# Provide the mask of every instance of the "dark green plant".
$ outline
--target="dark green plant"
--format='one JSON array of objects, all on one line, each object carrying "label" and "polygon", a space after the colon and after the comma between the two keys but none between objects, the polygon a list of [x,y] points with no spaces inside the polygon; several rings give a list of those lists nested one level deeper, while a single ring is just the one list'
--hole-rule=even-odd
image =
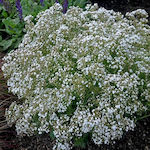
[{"label": "dark green plant", "polygon": [[83,136],[78,138],[79,137],[74,137],[74,147],[80,147],[81,149],[85,149],[87,145],[91,138],[91,132],[83,134]]},{"label": "dark green plant", "polygon": [[23,35],[24,35],[23,31],[24,25],[24,23],[20,21],[20,20],[17,16],[15,17],[16,16],[12,14],[8,14],[10,13],[6,11],[4,7],[0,6],[0,51],[6,51],[17,48],[18,45],[21,41]]},{"label": "dark green plant", "polygon": [[[24,34],[25,34],[24,29],[24,24],[25,26],[23,19],[26,16],[31,15],[34,17],[41,11],[46,9],[53,5],[56,1],[55,0],[46,0],[42,2],[42,5],[40,0],[22,0],[18,1],[12,0],[1,0],[0,7],[0,49],[1,53],[3,51],[8,52],[12,50],[12,49],[16,49],[21,41]],[[84,8],[88,1],[86,0],[69,0],[68,3],[68,7],[73,6],[78,6],[82,8]],[[58,1],[56,2],[58,2],[63,5],[64,1],[62,0]],[[17,5],[21,4],[21,6],[19,6]]]}]

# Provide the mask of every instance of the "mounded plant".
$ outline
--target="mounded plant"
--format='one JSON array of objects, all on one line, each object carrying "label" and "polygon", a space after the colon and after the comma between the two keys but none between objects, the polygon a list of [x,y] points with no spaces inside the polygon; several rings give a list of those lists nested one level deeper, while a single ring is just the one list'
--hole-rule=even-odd
[{"label": "mounded plant", "polygon": [[39,13],[36,18],[36,23],[32,22],[33,16],[29,16],[25,17],[26,27],[26,33],[22,42],[16,50],[10,52],[4,59],[4,63],[2,69],[7,80],[9,91],[18,96],[20,103],[14,101],[6,111],[6,117],[9,125],[15,124],[17,133],[22,136],[26,135],[30,136],[34,134],[50,133],[50,136],[56,138],[56,143],[53,149],[62,150],[68,150],[77,145],[84,146],[86,139],[91,138],[95,144],[99,145],[103,143],[108,144],[113,140],[121,138],[124,132],[130,130],[134,129],[137,117],[144,112],[149,109],[150,103],[150,26],[146,24],[148,15],[144,10],[139,9],[135,11],[128,13],[124,16],[120,13],[112,10],[107,10],[96,5],[87,5],[85,10],[78,7],[70,7],[65,15],[62,12],[62,6],[57,3],[48,9]]}]

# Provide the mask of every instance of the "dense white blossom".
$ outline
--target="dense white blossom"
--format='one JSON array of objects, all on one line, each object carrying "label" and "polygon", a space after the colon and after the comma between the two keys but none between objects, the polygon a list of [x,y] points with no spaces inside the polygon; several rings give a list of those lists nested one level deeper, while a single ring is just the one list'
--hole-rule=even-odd
[{"label": "dense white blossom", "polygon": [[56,144],[53,149],[62,150],[68,150],[72,148],[74,137],[81,137],[85,134],[91,132],[94,143],[99,145],[103,143],[107,144],[111,141],[122,137],[123,132],[134,129],[135,125],[135,114],[146,109],[145,103],[150,101],[150,26],[146,25],[147,19],[147,13],[141,9],[128,13],[124,17],[121,13],[111,10],[107,10],[103,8],[98,8],[96,4],[92,6],[88,4],[85,11],[77,7],[70,7],[65,15],[62,12],[62,8],[58,3],[37,15],[36,20],[36,24],[32,22],[33,17],[28,15],[25,19],[26,23],[26,33],[22,42],[16,50],[10,52],[4,59],[4,63],[2,69],[7,80],[7,84],[10,91],[19,97],[21,103],[13,102],[6,112],[6,117],[9,125],[16,124],[16,130],[19,135],[32,135],[36,133],[42,134],[44,132],[48,133],[53,131],[53,133],[56,138]]}]

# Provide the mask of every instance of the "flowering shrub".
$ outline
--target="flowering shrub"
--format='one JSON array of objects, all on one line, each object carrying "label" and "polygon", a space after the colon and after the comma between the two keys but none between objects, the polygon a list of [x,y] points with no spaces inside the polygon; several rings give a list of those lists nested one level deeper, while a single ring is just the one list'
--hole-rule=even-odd
[{"label": "flowering shrub", "polygon": [[150,99],[150,27],[146,23],[148,14],[143,10],[139,9],[130,13],[127,13],[124,17],[121,13],[111,10],[107,10],[103,8],[98,8],[96,4],[92,6],[88,4],[85,11],[78,7],[70,7],[65,15],[62,12],[62,6],[57,3],[45,11],[39,13],[36,18],[37,24],[32,23],[32,15],[25,17],[27,32],[17,50],[10,52],[4,59],[4,64],[2,68],[4,75],[8,80],[9,91],[17,95],[22,103],[13,102],[6,112],[7,121],[9,125],[16,124],[16,130],[19,135],[25,135],[41,134],[44,132],[49,133],[56,138],[56,142],[54,149],[60,150],[63,149],[67,150],[71,149],[73,145],[77,143],[89,134],[96,145],[99,145],[103,143],[108,144],[112,140],[121,138],[124,131],[132,130],[135,126],[136,115],[146,110]]}]

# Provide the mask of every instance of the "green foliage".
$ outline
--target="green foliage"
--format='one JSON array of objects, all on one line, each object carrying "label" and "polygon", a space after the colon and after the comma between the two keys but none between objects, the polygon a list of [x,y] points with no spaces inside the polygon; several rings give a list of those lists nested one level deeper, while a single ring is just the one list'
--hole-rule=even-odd
[{"label": "green foliage", "polygon": [[[7,18],[3,18],[1,21],[0,38],[1,36],[0,41],[0,51],[5,51],[9,49],[14,49],[18,47],[18,45],[21,41],[22,37],[24,33],[23,34],[24,23],[22,22],[20,22],[19,18],[15,18],[15,19],[8,17]],[[7,13],[4,9],[2,12],[6,12]]]},{"label": "green foliage", "polygon": [[5,6],[0,5],[0,51],[11,51],[9,50],[14,49],[18,47],[18,45],[21,41],[22,37],[24,34],[23,30],[24,26],[24,23],[20,21],[17,15],[13,9],[10,14],[8,11],[3,7]]},{"label": "green foliage", "polygon": [[34,17],[41,11],[46,9],[54,4],[54,2],[46,0],[44,1],[44,5],[43,7],[40,3],[40,0],[37,1],[37,0],[36,1],[32,0],[21,0],[21,4],[23,12],[23,17],[30,15],[34,16]]},{"label": "green foliage", "polygon": [[50,137],[53,141],[55,138],[53,131],[54,130],[52,130],[49,135],[50,135]]},{"label": "green foliage", "polygon": [[38,113],[36,113],[32,118],[32,123],[35,123],[37,127],[38,128],[39,128],[41,123],[40,124]]},{"label": "green foliage", "polygon": [[86,0],[69,0],[69,6],[78,6],[82,8],[85,8],[85,5],[90,2]]},{"label": "green foliage", "polygon": [[[20,20],[18,14],[16,10],[15,3],[15,1],[14,0],[10,0],[9,3],[11,5],[11,9],[10,12],[7,11],[4,6],[0,5],[0,51],[9,51],[13,49],[16,49],[21,41],[23,36],[26,33],[22,30],[24,30],[24,24],[23,20]],[[21,0],[22,11],[23,13],[23,18],[26,16],[30,15],[30,14],[35,17],[38,13],[39,12],[46,9],[52,5],[50,2],[46,1],[44,6],[41,6],[38,1],[26,0]]]},{"label": "green foliage", "polygon": [[[0,4],[0,51],[11,51],[12,49],[16,49],[21,41],[24,34],[25,34],[24,29],[24,21],[19,19],[18,13],[15,6],[15,0],[9,0],[10,9],[9,11],[4,7],[7,7]],[[21,0],[21,4],[22,8],[23,18],[26,16],[31,15],[34,17],[41,11],[42,11],[48,8],[54,4],[55,2],[55,0],[46,0],[44,1],[44,5],[43,7],[40,3],[40,0]],[[87,2],[87,0],[69,0],[69,7],[72,6],[78,6],[82,8],[84,8]],[[63,0],[58,1],[62,4],[63,4]]]},{"label": "green foliage", "polygon": [[84,136],[80,137],[75,137],[74,140],[74,145],[75,147],[79,147],[83,149],[85,149],[89,140],[91,137],[91,133],[90,132],[88,133],[82,135]]}]

